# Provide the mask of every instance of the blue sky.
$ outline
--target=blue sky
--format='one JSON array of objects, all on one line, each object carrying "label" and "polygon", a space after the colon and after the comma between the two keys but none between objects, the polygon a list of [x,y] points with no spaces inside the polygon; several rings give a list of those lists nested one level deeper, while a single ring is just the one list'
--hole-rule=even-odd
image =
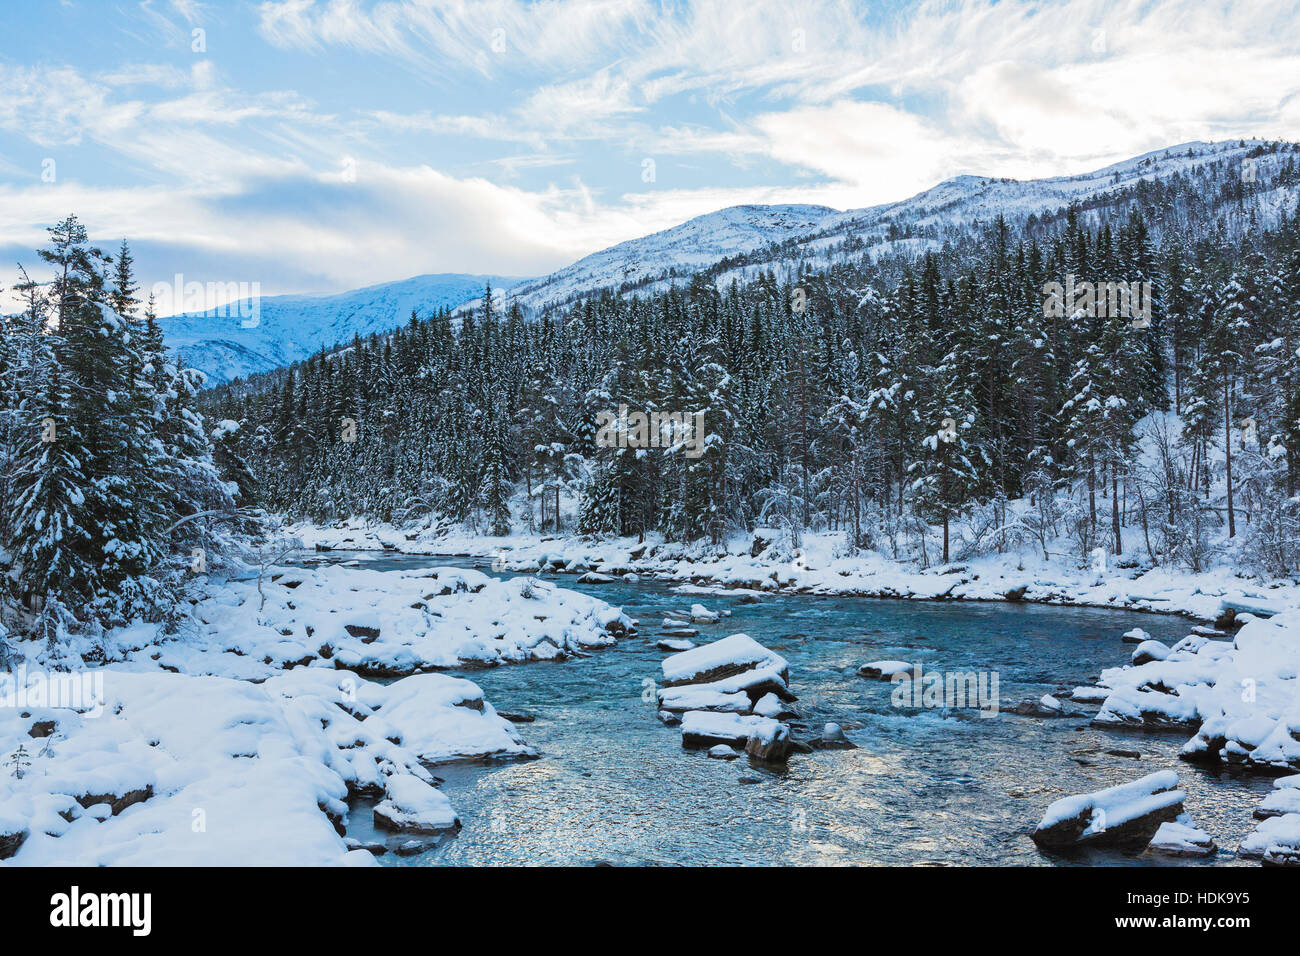
[{"label": "blue sky", "polygon": [[131,239],[144,281],[259,282],[263,293],[335,291],[432,271],[540,275],[604,247],[737,202],[802,202],[849,208],[900,199],[962,172],[1023,178],[1079,172],[1182,141],[1250,136],[1300,138],[1300,41],[1297,4],[1194,0],[1046,3],[933,3],[736,0],[714,3],[589,0],[450,2],[427,0],[54,0],[6,4],[0,47],[0,256],[30,264],[46,224],[75,211],[105,246]]}]

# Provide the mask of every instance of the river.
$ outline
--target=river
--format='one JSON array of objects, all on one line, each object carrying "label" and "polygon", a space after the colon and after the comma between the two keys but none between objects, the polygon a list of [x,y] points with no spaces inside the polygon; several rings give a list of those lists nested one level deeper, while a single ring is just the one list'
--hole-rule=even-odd
[{"label": "river", "polygon": [[[862,679],[855,672],[864,661],[901,658],[938,671],[997,671],[1003,706],[1093,681],[1102,668],[1125,663],[1132,649],[1119,635],[1136,625],[1169,644],[1189,633],[1186,619],[1125,611],[1029,605],[773,595],[747,605],[734,595],[687,596],[661,580],[585,585],[566,574],[557,583],[604,598],[640,621],[640,634],[585,658],[449,672],[477,682],[497,709],[536,717],[518,727],[541,759],[433,768],[464,823],[459,833],[414,856],[383,855],[389,865],[626,864],[1168,865],[1179,860],[1098,849],[1063,857],[1040,852],[1029,836],[1047,804],[1062,796],[1095,790],[1162,769],[1178,771],[1194,823],[1210,831],[1224,850],[1202,866],[1239,863],[1231,850],[1255,824],[1250,815],[1271,783],[1216,774],[1176,759],[1186,735],[1113,732],[1090,727],[1087,718],[980,717],[979,711],[893,707],[890,684]],[[699,643],[742,631],[789,660],[791,689],[798,695],[796,737],[817,736],[826,721],[838,722],[858,748],[792,756],[784,771],[754,765],[745,757],[727,762],[681,748],[679,731],[660,722],[645,681],[658,679],[664,652],[654,647],[664,612],[697,603],[733,614],[717,625],[700,627]],[[478,560],[334,551],[328,560],[358,560],[367,567],[395,569],[443,565],[486,567]],[[365,803],[351,812],[348,835],[376,839]],[[1138,751],[1141,758],[1108,754],[1108,750]]]}]

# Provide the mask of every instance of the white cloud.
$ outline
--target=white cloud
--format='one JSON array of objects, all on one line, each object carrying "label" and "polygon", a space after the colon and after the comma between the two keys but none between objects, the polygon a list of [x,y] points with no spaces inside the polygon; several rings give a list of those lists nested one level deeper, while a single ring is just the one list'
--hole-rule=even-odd
[{"label": "white cloud", "polygon": [[[0,65],[0,129],[50,150],[92,144],[137,180],[35,183],[35,172],[0,189],[0,242],[38,242],[43,225],[74,208],[95,230],[205,252],[261,270],[264,290],[277,289],[273,269],[333,289],[429,271],[536,273],[556,268],[588,252],[733,203],[812,202],[844,208],[900,199],[960,172],[1029,177],[1076,172],[1184,140],[1260,135],[1300,138],[1300,43],[1296,2],[1263,5],[1242,0],[923,2],[905,11],[847,0],[706,0],[683,4],[635,0],[442,0],[267,0],[254,9],[257,33],[286,58],[358,52],[375,72],[431,91],[426,103],[376,101],[358,109],[302,75],[302,91],[256,89],[257,76],[220,72],[213,57],[182,66],[127,60],[87,75],[68,67]],[[147,0],[139,6],[154,31],[185,39],[217,10],[188,0]],[[641,156],[660,157],[658,184],[639,182]],[[675,187],[672,168],[690,172],[693,188]]]}]

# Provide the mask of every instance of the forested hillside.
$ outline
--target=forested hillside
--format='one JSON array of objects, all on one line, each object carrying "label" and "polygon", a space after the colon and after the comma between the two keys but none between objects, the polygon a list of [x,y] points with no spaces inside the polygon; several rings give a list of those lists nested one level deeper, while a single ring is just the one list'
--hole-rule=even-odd
[{"label": "forested hillside", "polygon": [[[870,548],[923,562],[1028,542],[1042,549],[1064,534],[1080,558],[1097,549],[1200,570],[1225,542],[1268,573],[1294,572],[1300,561],[1300,471],[1300,227],[1295,208],[1300,152],[1279,143],[1051,212],[1001,216],[944,239],[873,256],[849,240],[818,261],[788,259],[744,283],[715,281],[735,262],[721,263],[662,293],[618,295],[609,290],[533,315],[489,293],[473,314],[415,316],[400,330],[205,394],[208,414],[240,424],[232,442],[240,458],[259,463],[251,497],[271,510],[320,521],[355,515],[396,522],[464,522],[495,535],[516,529],[714,540],[760,525],[780,525],[795,544],[805,529],[844,531],[847,550]],[[707,450],[697,459],[672,450],[597,447],[597,415],[624,404],[637,411],[704,412]],[[1147,317],[1078,305],[1051,315],[1046,288],[1075,282],[1151,284]]]}]

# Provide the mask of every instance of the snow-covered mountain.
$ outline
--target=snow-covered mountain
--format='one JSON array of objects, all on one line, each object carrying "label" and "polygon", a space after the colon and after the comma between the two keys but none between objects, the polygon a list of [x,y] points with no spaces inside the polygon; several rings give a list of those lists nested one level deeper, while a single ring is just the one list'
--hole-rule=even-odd
[{"label": "snow-covered mountain", "polygon": [[[1031,215],[1055,214],[1076,201],[1086,209],[1102,209],[1141,182],[1196,175],[1204,167],[1221,163],[1218,182],[1238,176],[1266,178],[1269,167],[1292,158],[1291,146],[1252,140],[1217,143],[1192,142],[1155,151],[1089,173],[1027,181],[962,174],[900,202],[844,211],[816,205],[743,205],[699,216],[672,228],[606,248],[544,277],[523,280],[471,275],[427,275],[330,296],[284,296],[262,299],[259,324],[243,329],[243,314],[189,313],[162,321],[169,340],[190,363],[208,372],[211,384],[289,364],[323,348],[346,343],[355,336],[387,331],[406,321],[413,308],[424,314],[442,306],[464,310],[478,305],[485,281],[531,313],[604,289],[648,295],[708,268],[719,286],[772,267],[824,266],[838,257],[901,253],[916,254],[963,235],[1000,214],[1016,224]],[[1249,209],[1222,197],[1206,196],[1206,203],[1231,215],[1273,218],[1296,205],[1294,185],[1254,193]]]},{"label": "snow-covered mountain", "polygon": [[[1193,173],[1200,167],[1225,161],[1239,165],[1242,175],[1263,175],[1267,166],[1284,158],[1279,152],[1253,155],[1276,145],[1257,140],[1217,143],[1191,142],[1155,151],[1088,173],[1029,181],[969,175],[958,176],[900,202],[844,211],[814,205],[736,206],[701,216],[672,228],[602,250],[550,275],[520,283],[511,293],[523,308],[535,310],[604,288],[647,293],[656,292],[702,268],[719,264],[722,260],[744,256],[746,261],[716,271],[720,284],[780,261],[824,265],[837,247],[849,240],[857,251],[875,256],[898,251],[918,252],[1001,214],[1013,222],[1034,214],[1053,213],[1074,202],[1104,204],[1107,195],[1122,192],[1142,181]],[[1264,198],[1278,206],[1294,207],[1294,190],[1281,190],[1287,194]],[[1258,169],[1248,169],[1248,158]]]},{"label": "snow-covered mountain", "polygon": [[210,386],[223,383],[234,378],[285,366],[325,348],[351,341],[354,336],[388,331],[406,322],[414,309],[423,317],[438,309],[455,307],[481,296],[486,282],[497,288],[508,288],[520,282],[518,278],[461,274],[430,274],[331,295],[286,295],[261,298],[255,303],[245,298],[230,306],[164,317],[159,320],[168,344],[179,352],[187,364],[206,372]]}]

